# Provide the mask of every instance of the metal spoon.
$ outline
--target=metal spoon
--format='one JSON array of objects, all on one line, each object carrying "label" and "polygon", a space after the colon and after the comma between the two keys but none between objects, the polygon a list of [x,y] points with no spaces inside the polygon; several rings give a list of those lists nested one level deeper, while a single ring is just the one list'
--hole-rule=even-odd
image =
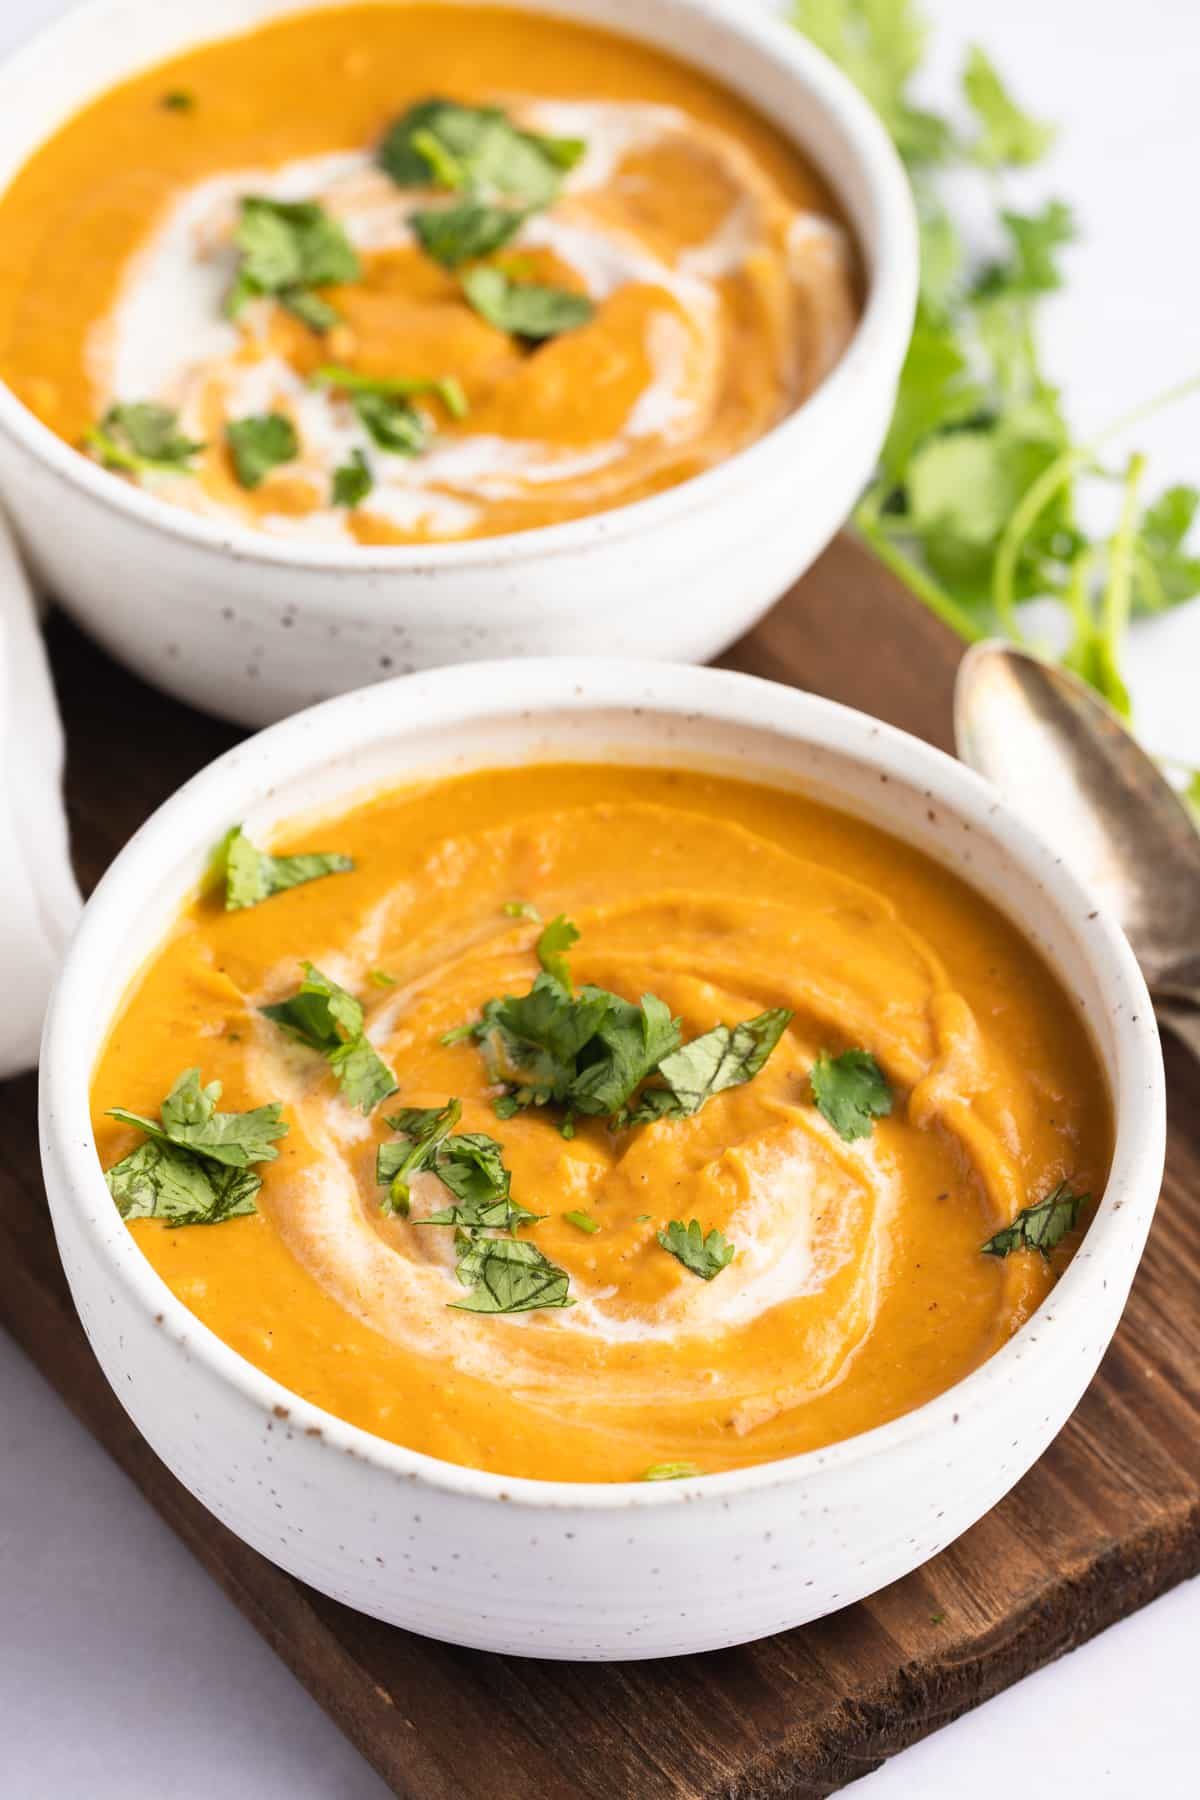
[{"label": "metal spoon", "polygon": [[989,641],[973,646],[962,660],[955,691],[955,733],[959,757],[993,783],[1007,799],[1065,858],[1121,922],[1147,979],[1159,1021],[1178,1035],[1200,1057],[1200,836],[1188,811],[1152,759],[1140,748],[1116,714],[1079,678],[1005,642]]}]

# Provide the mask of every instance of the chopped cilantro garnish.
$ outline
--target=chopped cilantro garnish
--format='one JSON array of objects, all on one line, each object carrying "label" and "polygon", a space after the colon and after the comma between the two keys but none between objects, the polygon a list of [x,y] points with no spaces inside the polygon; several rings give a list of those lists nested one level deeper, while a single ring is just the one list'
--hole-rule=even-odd
[{"label": "chopped cilantro garnish", "polygon": [[554,286],[513,280],[498,267],[481,267],[468,271],[463,278],[463,288],[473,308],[485,319],[499,329],[529,340],[537,341],[554,337],[587,323],[595,315],[595,306],[587,295]]},{"label": "chopped cilantro garnish", "polygon": [[273,469],[295,459],[299,453],[299,442],[293,423],[285,414],[273,413],[262,415],[251,415],[226,423],[226,435],[236,477],[241,486],[249,490],[256,489]]},{"label": "chopped cilantro garnish", "polygon": [[569,991],[572,985],[566,954],[578,940],[580,935],[578,927],[564,915],[560,914],[545,926],[537,941],[536,953],[543,969],[557,980]]},{"label": "chopped cilantro garnish", "polygon": [[366,1037],[363,1010],[360,1002],[307,961],[303,963],[304,979],[297,993],[284,1002],[261,1008],[262,1013],[293,1039],[322,1054],[330,1064],[348,1101],[366,1114],[397,1088],[395,1077]]},{"label": "chopped cilantro garnish", "polygon": [[315,202],[282,202],[261,196],[243,196],[235,239],[240,258],[236,277],[226,304],[229,315],[234,318],[250,300],[260,297],[276,297],[315,331],[324,332],[338,319],[335,310],[312,290],[317,287],[359,280],[361,263],[342,226]]},{"label": "chopped cilantro garnish", "polygon": [[391,125],[378,150],[379,163],[399,187],[419,188],[434,185],[449,189],[505,198],[538,208],[548,205],[558,193],[564,175],[580,160],[586,147],[580,140],[552,137],[520,129],[498,108],[467,106],[436,97],[415,104]]},{"label": "chopped cilantro garnish", "polygon": [[391,126],[379,149],[379,161],[398,186],[412,188],[438,187],[457,196],[452,205],[415,211],[410,221],[419,243],[431,257],[450,269],[500,250],[516,235],[531,212],[550,206],[560,190],[564,175],[577,163],[586,148],[580,140],[556,138],[520,129],[499,109],[465,106],[435,97],[414,105]]},{"label": "chopped cilantro garnish", "polygon": [[[611,1118],[616,1125],[638,1124],[665,1117],[689,1117],[713,1095],[752,1078],[763,1067],[792,1015],[782,1008],[731,1027],[721,1025],[680,1049],[680,1026],[661,999],[647,993],[637,1006],[606,990],[587,985],[573,993],[564,954],[578,939],[578,929],[561,914],[541,934],[537,950],[544,967],[527,994],[488,1000],[477,1023],[456,1028],[440,1040],[447,1045],[473,1038],[480,1042],[491,1078],[507,1090],[494,1106],[498,1117],[507,1119],[526,1106],[552,1103],[565,1109],[562,1135],[573,1136],[575,1114]],[[637,1108],[628,1106],[638,1089],[656,1070],[666,1086],[644,1088]]]},{"label": "chopped cilantro garnish", "polygon": [[1074,1194],[1065,1180],[1040,1201],[1021,1210],[1011,1224],[996,1234],[982,1246],[982,1253],[1004,1259],[1013,1251],[1026,1250],[1038,1251],[1045,1258],[1077,1224],[1081,1209],[1092,1200],[1090,1194]]},{"label": "chopped cilantro garnish", "polygon": [[173,409],[151,401],[114,404],[104,414],[99,424],[86,433],[85,443],[106,467],[130,473],[156,472],[175,473],[190,472],[193,460],[206,446],[203,442],[188,438],[179,428],[178,413]]},{"label": "chopped cilantro garnish", "polygon": [[863,1049],[850,1049],[835,1058],[821,1052],[812,1068],[810,1079],[813,1096],[818,1109],[843,1140],[850,1142],[871,1135],[875,1120],[890,1115],[893,1103],[891,1089],[875,1057]]},{"label": "chopped cilantro garnish", "polygon": [[354,865],[352,858],[336,853],[309,853],[279,858],[256,849],[239,825],[232,828],[218,848],[214,861],[225,882],[225,903],[227,912],[255,906],[281,892],[332,874],[353,871]]},{"label": "chopped cilantro garnish", "polygon": [[467,402],[460,383],[454,377],[430,378],[376,378],[336,365],[326,365],[317,370],[313,380],[347,395],[365,429],[380,448],[397,454],[417,455],[427,447],[430,434],[430,420],[414,404],[415,398],[429,394],[438,398],[453,418],[460,419],[467,413]]},{"label": "chopped cilantro garnish", "polygon": [[565,1308],[574,1304],[569,1295],[569,1273],[552,1263],[533,1244],[525,1240],[480,1237],[471,1239],[457,1265],[458,1280],[473,1290],[466,1300],[450,1304],[461,1310],[492,1314],[517,1313],[546,1308]]},{"label": "chopped cilantro garnish", "polygon": [[653,1465],[645,1471],[641,1479],[648,1482],[668,1481],[695,1477],[701,1475],[701,1470],[693,1463],[685,1461],[678,1461]]},{"label": "chopped cilantro garnish", "polygon": [[761,1071],[793,1016],[788,1009],[773,1009],[733,1027],[721,1024],[661,1059],[657,1070],[665,1085],[645,1088],[639,1106],[628,1115],[627,1123],[635,1124],[663,1118],[685,1118],[697,1112],[713,1095],[749,1081]]},{"label": "chopped cilantro garnish", "polygon": [[216,1108],[222,1091],[219,1081],[202,1086],[199,1069],[192,1068],[180,1075],[161,1105],[158,1121],[123,1108],[111,1108],[109,1116],[143,1131],[149,1140],[106,1172],[106,1181],[123,1219],[156,1217],[173,1226],[216,1223],[255,1211],[260,1178],[249,1165],[276,1159],[275,1142],[289,1131],[277,1102],[243,1113],[222,1113]]},{"label": "chopped cilantro garnish", "polygon": [[733,1261],[736,1253],[734,1246],[728,1243],[720,1231],[712,1229],[706,1235],[698,1221],[694,1219],[687,1226],[680,1220],[671,1221],[665,1231],[660,1230],[657,1234],[658,1243],[679,1261],[686,1269],[709,1282]]},{"label": "chopped cilantro garnish", "polygon": [[428,255],[448,269],[454,269],[500,250],[515,237],[529,216],[525,210],[505,208],[468,198],[446,207],[416,211],[411,216],[410,223],[419,242]]},{"label": "chopped cilantro garnish", "polygon": [[370,970],[368,978],[373,985],[382,988],[389,988],[398,985],[398,978],[380,968]]},{"label": "chopped cilantro garnish", "polygon": [[541,922],[541,915],[537,907],[529,902],[517,900],[505,902],[502,909],[505,915],[511,918],[527,919],[536,922]]},{"label": "chopped cilantro garnish", "polygon": [[[1042,157],[1054,132],[1024,112],[981,49],[970,50],[961,81],[973,122],[969,131],[914,104],[911,87],[923,61],[927,29],[913,0],[792,0],[792,21],[840,64],[875,106],[907,165],[917,203],[921,256],[920,300],[881,467],[855,512],[857,527],[877,556],[945,623],[969,641],[998,633],[1023,642],[1022,608],[1030,601],[1057,601],[1070,633],[1062,659],[1126,715],[1131,705],[1119,664],[1130,616],[1173,605],[1200,592],[1200,560],[1184,546],[1200,496],[1194,488],[1175,488],[1145,507],[1141,492],[1144,462],[1133,456],[1122,470],[1101,463],[1097,450],[1105,440],[1200,384],[1192,379],[1082,445],[1075,440],[1038,354],[1036,328],[1039,299],[1061,284],[1059,257],[1074,235],[1070,208],[1058,200],[1026,213],[1009,205],[1004,177]],[[1097,534],[1083,522],[1096,514],[1084,484],[1116,484],[1113,525]],[[978,262],[968,237],[1002,241],[1005,254]],[[981,230],[970,179],[994,217],[994,230]]]},{"label": "chopped cilantro garnish", "polygon": [[352,450],[348,461],[335,469],[332,482],[331,501],[333,505],[350,509],[357,507],[372,492],[374,481],[370,467],[362,450],[356,447]]},{"label": "chopped cilantro garnish", "polygon": [[166,91],[161,97],[160,104],[163,109],[174,112],[191,112],[196,106],[196,96],[191,90],[175,89]]},{"label": "chopped cilantro garnish", "polygon": [[415,1222],[422,1225],[447,1225],[466,1230],[499,1229],[511,1231],[542,1218],[511,1199],[511,1177],[502,1160],[502,1146],[485,1134],[455,1134],[461,1115],[461,1101],[452,1098],[443,1108],[409,1108],[388,1117],[386,1123],[406,1141],[381,1145],[377,1154],[376,1180],[389,1190],[382,1209],[409,1216],[412,1176],[426,1170],[436,1175],[455,1197],[455,1205]]},{"label": "chopped cilantro garnish", "polygon": [[577,1210],[563,1212],[562,1219],[587,1235],[593,1235],[599,1232],[601,1228],[598,1222],[587,1211]]}]

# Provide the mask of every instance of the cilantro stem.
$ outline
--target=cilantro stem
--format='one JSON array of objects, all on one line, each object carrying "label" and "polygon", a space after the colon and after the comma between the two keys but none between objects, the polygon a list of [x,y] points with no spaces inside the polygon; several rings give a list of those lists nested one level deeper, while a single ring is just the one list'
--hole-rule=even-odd
[{"label": "cilantro stem", "polygon": [[879,522],[879,510],[870,490],[854,512],[854,523],[876,556],[945,624],[967,642],[981,641],[986,634],[959,604],[890,538]]},{"label": "cilantro stem", "polygon": [[1039,516],[1076,474],[1095,460],[1095,452],[1106,442],[1180,400],[1200,390],[1200,373],[1164,390],[1145,403],[1120,416],[1092,438],[1090,445],[1069,449],[1056,458],[1029,487],[1014,510],[1003,533],[995,562],[992,591],[993,605],[1006,630],[1017,643],[1025,641],[1016,619],[1015,575],[1020,552]]},{"label": "cilantro stem", "polygon": [[1102,605],[1103,628],[1115,663],[1118,657],[1131,614],[1133,578],[1133,550],[1139,516],[1138,494],[1147,459],[1141,453],[1130,457],[1125,482],[1125,491],[1120,518],[1111,542],[1108,575]]}]

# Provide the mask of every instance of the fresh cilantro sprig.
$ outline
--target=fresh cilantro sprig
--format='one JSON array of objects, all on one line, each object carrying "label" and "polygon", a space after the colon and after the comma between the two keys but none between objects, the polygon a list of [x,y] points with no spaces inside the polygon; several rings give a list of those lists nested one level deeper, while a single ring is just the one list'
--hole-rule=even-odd
[{"label": "fresh cilantro sprig", "polygon": [[316,202],[283,202],[252,195],[242,197],[234,242],[239,253],[238,271],[226,302],[227,314],[235,319],[251,299],[271,296],[317,333],[327,332],[339,319],[335,309],[315,288],[359,280],[362,265],[342,226]]},{"label": "fresh cilantro sprig", "polygon": [[123,1219],[156,1218],[171,1226],[211,1224],[254,1212],[261,1179],[251,1165],[276,1159],[275,1142],[289,1131],[277,1102],[242,1113],[222,1113],[217,1109],[222,1090],[220,1082],[202,1084],[199,1069],[193,1067],[179,1076],[162,1103],[157,1121],[125,1108],[111,1108],[108,1115],[145,1133],[146,1141],[106,1172],[105,1180]]},{"label": "fresh cilantro sprig", "polygon": [[870,1135],[876,1120],[890,1115],[894,1103],[891,1088],[876,1059],[870,1052],[855,1047],[834,1058],[824,1051],[819,1055],[810,1073],[810,1083],[816,1107],[844,1141],[852,1142]]},{"label": "fresh cilantro sprig", "polygon": [[279,893],[333,874],[353,871],[355,865],[351,858],[337,853],[308,853],[284,857],[275,857],[254,847],[240,824],[233,827],[219,845],[214,858],[214,868],[224,882],[226,911],[234,911],[254,907]]},{"label": "fresh cilantro sprig", "polygon": [[107,409],[99,423],[86,433],[85,442],[105,467],[132,474],[151,473],[191,473],[195,457],[207,447],[203,442],[189,438],[179,427],[178,413],[173,409],[155,402],[117,403]]},{"label": "fresh cilantro sprig", "polygon": [[719,1230],[712,1229],[706,1234],[698,1221],[694,1219],[688,1225],[680,1220],[671,1221],[665,1230],[657,1232],[657,1242],[692,1273],[707,1281],[711,1281],[735,1259],[736,1251]]},{"label": "fresh cilantro sprig", "polygon": [[1050,1253],[1077,1224],[1081,1209],[1091,1201],[1090,1194],[1075,1194],[1065,1180],[1040,1201],[1021,1210],[1011,1224],[997,1233],[982,1246],[982,1253],[1004,1259],[1014,1251],[1027,1250],[1038,1251],[1047,1261]]},{"label": "fresh cilantro sprig", "polygon": [[[1070,207],[1056,199],[1029,213],[1007,203],[1005,177],[1040,160],[1054,138],[1053,128],[1024,111],[980,48],[969,51],[961,86],[972,123],[967,131],[914,103],[910,87],[924,60],[927,27],[913,0],[793,0],[792,21],[840,64],[875,106],[907,166],[917,203],[921,253],[920,300],[880,468],[855,512],[857,528],[876,554],[939,618],[969,642],[997,632],[1022,642],[1021,608],[1035,599],[1058,602],[1068,633],[1063,659],[1126,716],[1131,708],[1120,665],[1129,618],[1165,608],[1200,592],[1200,562],[1185,545],[1200,499],[1197,489],[1177,486],[1147,505],[1142,498],[1144,463],[1136,456],[1114,470],[1098,455],[1102,441],[1136,422],[1136,413],[1084,445],[1076,440],[1038,354],[1036,330],[1040,301],[1062,284],[1060,255],[1075,233]],[[968,201],[972,218],[990,207],[994,223],[985,235],[1004,248],[979,255],[956,204],[972,167],[979,194]],[[1118,489],[1112,527],[1096,535],[1081,522],[1084,486]]]},{"label": "fresh cilantro sprig", "polygon": [[298,991],[286,1001],[261,1008],[262,1013],[291,1038],[325,1056],[347,1100],[366,1114],[398,1088],[395,1077],[366,1036],[363,1008],[360,1002],[308,961],[303,962],[304,979]]}]

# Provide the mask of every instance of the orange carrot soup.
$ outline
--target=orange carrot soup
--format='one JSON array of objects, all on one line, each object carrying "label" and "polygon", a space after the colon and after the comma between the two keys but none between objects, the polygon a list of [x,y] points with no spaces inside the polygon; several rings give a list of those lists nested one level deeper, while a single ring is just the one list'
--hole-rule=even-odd
[{"label": "orange carrot soup", "polygon": [[94,1131],[112,1195],[143,1253],[182,1302],[227,1344],[294,1393],[383,1438],[470,1467],[528,1477],[609,1481],[727,1470],[827,1445],[919,1407],[980,1365],[1030,1317],[1065,1266],[1107,1177],[1113,1129],[1102,1071],[1071,1001],[1012,924],[945,870],[876,830],[795,795],[699,772],[570,765],[505,769],[405,787],[262,845],[237,829],[221,848],[218,881],[191,903],[131,989],[94,1072]]},{"label": "orange carrot soup", "polygon": [[281,536],[332,543],[422,543],[498,535],[603,511],[682,482],[762,436],[806,398],[841,357],[859,314],[853,251],[832,195],[795,149],[747,105],[686,65],[631,40],[555,18],[466,4],[353,5],[285,17],[244,36],[202,46],[108,91],[49,138],[0,197],[0,376],[48,427],[111,469],[181,507]]}]

